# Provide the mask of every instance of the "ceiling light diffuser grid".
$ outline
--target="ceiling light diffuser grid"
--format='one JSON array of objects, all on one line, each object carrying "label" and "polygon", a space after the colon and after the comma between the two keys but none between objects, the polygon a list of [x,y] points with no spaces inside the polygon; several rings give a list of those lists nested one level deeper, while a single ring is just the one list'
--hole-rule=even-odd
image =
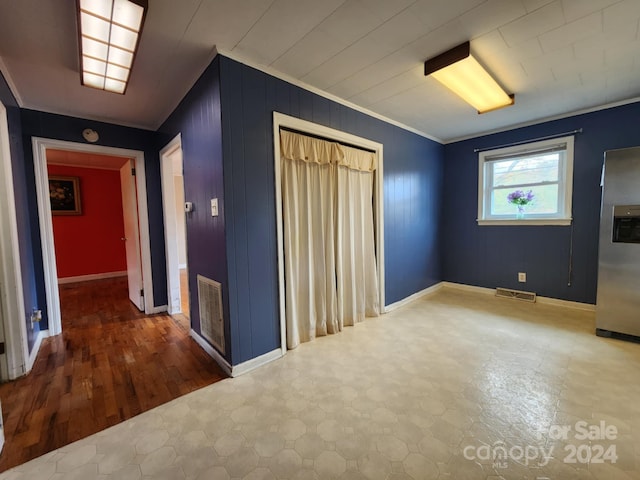
[{"label": "ceiling light diffuser grid", "polygon": [[147,2],[140,0],[133,1],[127,0],[77,0],[81,56],[80,54],[82,85],[121,94],[125,93],[146,12]]}]

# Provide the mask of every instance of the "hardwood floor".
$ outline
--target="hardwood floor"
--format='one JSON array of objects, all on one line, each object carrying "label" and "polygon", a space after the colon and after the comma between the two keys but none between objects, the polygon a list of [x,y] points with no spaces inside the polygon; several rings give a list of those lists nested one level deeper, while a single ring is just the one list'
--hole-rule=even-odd
[{"label": "hardwood floor", "polygon": [[189,300],[188,277],[188,272],[186,268],[182,268],[184,269],[180,269],[180,284],[181,306],[181,313],[172,314],[172,316],[181,326],[189,331],[190,329],[190,319]]},{"label": "hardwood floor", "polygon": [[0,460],[0,472],[106,428],[187,393],[218,381],[226,376],[214,361],[190,338],[188,329],[168,315],[146,316],[135,308],[128,299],[126,277],[60,286],[63,334],[44,340],[32,372],[27,376],[0,386],[6,441]]}]

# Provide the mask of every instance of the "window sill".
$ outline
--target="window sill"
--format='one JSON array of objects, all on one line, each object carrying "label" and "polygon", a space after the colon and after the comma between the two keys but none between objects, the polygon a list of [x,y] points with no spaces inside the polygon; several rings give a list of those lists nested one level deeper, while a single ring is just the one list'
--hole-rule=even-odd
[{"label": "window sill", "polygon": [[564,226],[571,225],[573,219],[569,218],[562,218],[560,219],[516,219],[494,220],[490,220],[478,219],[477,222],[479,226]]}]

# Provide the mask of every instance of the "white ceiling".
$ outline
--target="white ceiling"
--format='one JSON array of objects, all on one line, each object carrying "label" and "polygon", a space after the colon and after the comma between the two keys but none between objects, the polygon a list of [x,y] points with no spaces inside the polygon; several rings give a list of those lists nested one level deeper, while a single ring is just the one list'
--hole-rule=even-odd
[{"label": "white ceiling", "polygon": [[[179,0],[152,0],[127,94],[121,96],[80,86],[74,0],[0,0],[0,65],[22,107],[156,130],[165,120],[212,59],[216,48],[234,58],[304,83],[441,140],[447,141],[560,115],[634,99],[640,96],[640,0]],[[515,106],[481,115],[434,80],[423,76],[423,61],[469,39],[474,52],[516,99]]]}]

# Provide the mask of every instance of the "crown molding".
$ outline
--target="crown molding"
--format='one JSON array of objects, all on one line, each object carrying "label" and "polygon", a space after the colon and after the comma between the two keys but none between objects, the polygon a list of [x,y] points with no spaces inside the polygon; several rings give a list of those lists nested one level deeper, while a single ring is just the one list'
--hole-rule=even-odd
[{"label": "crown molding", "polygon": [[24,108],[24,103],[13,80],[5,63],[2,57],[0,57],[0,72],[3,76],[8,85],[11,92],[14,97],[20,108]]},{"label": "crown molding", "polygon": [[420,136],[441,144],[445,144],[443,140],[402,123],[355,104],[345,99],[320,89],[265,65],[258,64],[242,56],[214,46],[214,51],[218,54],[272,76],[288,83],[357,111]]},{"label": "crown molding", "polygon": [[499,133],[510,131],[521,128],[532,126],[563,119],[613,108],[640,102],[640,97],[634,97],[629,99],[623,100],[602,105],[585,108],[551,116],[545,117],[500,128],[483,132],[455,138],[441,142],[445,145]]}]

